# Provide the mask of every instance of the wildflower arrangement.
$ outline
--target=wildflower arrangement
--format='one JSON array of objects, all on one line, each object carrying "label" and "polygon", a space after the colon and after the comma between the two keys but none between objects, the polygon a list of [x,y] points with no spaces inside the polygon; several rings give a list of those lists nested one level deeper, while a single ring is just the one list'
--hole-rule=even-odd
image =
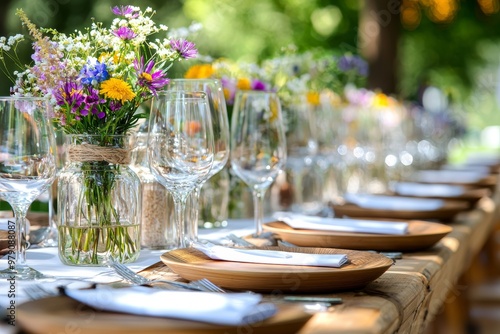
[{"label": "wildflower arrangement", "polygon": [[[175,61],[197,57],[197,50],[194,44],[183,37],[177,37],[167,34],[168,27],[154,22],[152,18],[155,13],[150,7],[144,10],[133,6],[118,6],[111,8],[116,17],[108,28],[95,21],[85,30],[67,34],[51,29],[37,28],[21,9],[17,14],[33,39],[32,64],[23,65],[16,55],[16,48],[25,37],[18,35],[8,38],[0,37],[0,60],[5,65],[5,59],[10,57],[19,69],[10,76],[14,83],[10,94],[24,96],[43,96],[49,98],[53,107],[51,119],[65,134],[76,135],[73,144],[90,148],[76,159],[83,173],[82,180],[83,187],[76,205],[81,217],[88,219],[92,225],[86,230],[60,230],[60,250],[69,254],[66,262],[74,264],[101,264],[101,254],[112,254],[118,261],[129,262],[138,254],[139,243],[134,243],[136,231],[127,227],[117,229],[108,227],[122,224],[121,215],[113,205],[111,197],[117,187],[116,175],[126,168],[128,151],[126,136],[146,114],[138,106],[153,97],[169,83],[167,71]],[[121,158],[109,160],[110,147],[112,155],[125,154]],[[194,32],[199,26],[186,28],[188,32]],[[71,150],[68,155],[72,160]]]},{"label": "wildflower arrangement", "polygon": [[337,58],[336,62],[337,64],[339,81],[343,87],[349,86],[362,87],[365,85],[366,78],[368,74],[368,65],[366,61],[358,55],[349,54],[345,54]]},{"label": "wildflower arrangement", "polygon": [[[86,30],[67,35],[51,29],[38,29],[28,18],[22,10],[18,10],[17,14],[28,29],[33,40],[33,64],[23,65],[16,56],[15,50],[19,42],[25,38],[20,34],[9,38],[0,37],[0,58],[10,57],[19,68],[11,78],[16,82],[11,92],[14,95],[29,96],[45,96],[51,99],[54,106],[53,121],[67,133],[80,134],[99,134],[103,136],[114,134],[123,134],[132,128],[143,115],[136,113],[139,105],[155,96],[158,91],[168,84],[167,71],[175,60],[194,58],[197,54],[194,43],[182,38],[169,38],[166,33],[168,27],[162,24],[158,25],[151,19],[155,12],[149,7],[144,12],[138,7],[130,6],[119,6],[111,8],[116,17],[109,28],[104,27],[102,23],[94,22]],[[152,40],[152,36],[164,32],[165,37]]]},{"label": "wildflower arrangement", "polygon": [[263,78],[263,72],[256,64],[246,63],[239,63],[226,59],[218,59],[211,63],[195,64],[188,69],[184,75],[185,79],[200,79],[215,78],[220,80],[223,88],[229,119],[231,118],[235,95],[237,90],[250,90],[267,91],[274,90],[270,83]]}]

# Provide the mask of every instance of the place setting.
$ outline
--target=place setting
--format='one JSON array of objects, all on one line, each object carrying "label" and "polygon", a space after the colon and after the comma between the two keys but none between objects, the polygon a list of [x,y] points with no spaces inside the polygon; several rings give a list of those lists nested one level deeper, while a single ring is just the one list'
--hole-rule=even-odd
[{"label": "place setting", "polygon": [[345,193],[341,203],[332,203],[332,209],[337,217],[355,217],[378,218],[406,219],[450,221],[459,213],[467,210],[471,207],[468,202],[464,200],[437,198],[423,198],[408,196],[362,193]]},{"label": "place setting", "polygon": [[303,307],[296,303],[285,303],[278,305],[263,301],[261,295],[245,293],[225,293],[173,291],[135,286],[124,288],[115,288],[101,287],[93,289],[80,289],[64,290],[64,296],[44,298],[22,304],[18,308],[18,313],[22,327],[33,333],[41,333],[66,329],[69,321],[78,325],[82,333],[136,333],[141,330],[150,333],[238,333],[241,328],[251,329],[256,333],[266,333],[271,330],[284,334],[298,330],[312,317],[311,313],[305,312]]},{"label": "place setting", "polygon": [[400,181],[391,183],[390,188],[393,193],[400,196],[429,198],[433,198],[447,200],[452,200],[467,201],[470,205],[471,209],[481,198],[491,195],[491,190],[486,187],[475,187],[452,184],[421,183],[417,182]]},{"label": "place setting", "polygon": [[392,251],[399,251],[408,252],[421,250],[431,247],[445,236],[452,231],[451,227],[445,224],[415,219],[403,220],[384,218],[377,219],[373,218],[331,218],[317,217],[288,213],[277,213],[273,216],[277,220],[264,224],[264,230],[274,233],[282,240],[304,247],[323,247],[346,248],[361,250]]}]

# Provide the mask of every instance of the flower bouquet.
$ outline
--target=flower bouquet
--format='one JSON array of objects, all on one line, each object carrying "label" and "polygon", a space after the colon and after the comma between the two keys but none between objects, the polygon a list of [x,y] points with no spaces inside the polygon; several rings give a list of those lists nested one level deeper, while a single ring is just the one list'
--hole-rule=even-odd
[{"label": "flower bouquet", "polygon": [[[38,29],[20,9],[17,14],[28,29],[33,40],[33,64],[26,66],[17,61],[21,71],[14,72],[12,94],[27,96],[45,96],[51,100],[53,108],[50,118],[67,136],[70,142],[67,148],[67,163],[59,178],[58,202],[59,256],[64,263],[75,265],[102,265],[109,255],[121,262],[132,262],[138,257],[140,249],[139,233],[140,213],[140,181],[128,167],[130,150],[127,135],[146,114],[138,107],[168,84],[167,71],[174,61],[196,57],[197,51],[194,44],[183,38],[175,38],[166,34],[167,26],[155,24],[152,18],[154,12],[150,7],[143,11],[139,7],[119,6],[111,8],[116,17],[108,29],[98,22],[93,22],[89,28],[67,35],[51,29]],[[0,39],[0,55],[2,61],[7,55],[16,61],[13,50],[24,37],[17,35],[8,39]],[[152,36],[161,34],[165,36],[153,39]]]}]

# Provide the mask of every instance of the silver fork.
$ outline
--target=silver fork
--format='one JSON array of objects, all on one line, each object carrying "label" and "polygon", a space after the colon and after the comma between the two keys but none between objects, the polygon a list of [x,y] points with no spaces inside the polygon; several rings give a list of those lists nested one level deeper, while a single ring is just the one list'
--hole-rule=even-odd
[{"label": "silver fork", "polygon": [[214,292],[225,293],[226,291],[216,285],[207,279],[204,278],[199,280],[192,281],[188,283],[173,281],[157,279],[148,279],[136,273],[124,265],[113,260],[114,259],[109,259],[108,264],[110,267],[114,269],[116,273],[132,284],[143,285],[150,285],[153,283],[162,283],[167,284],[172,286],[189,290]]},{"label": "silver fork", "polygon": [[29,285],[22,288],[23,292],[32,300],[36,300],[39,299],[54,296],[56,296],[60,293],[57,291],[53,291],[45,288],[39,284],[31,284],[33,285]]}]

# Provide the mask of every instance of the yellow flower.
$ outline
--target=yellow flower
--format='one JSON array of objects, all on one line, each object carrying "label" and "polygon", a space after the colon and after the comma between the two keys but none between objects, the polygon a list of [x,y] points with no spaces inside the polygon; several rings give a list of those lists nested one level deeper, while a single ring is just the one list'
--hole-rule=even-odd
[{"label": "yellow flower", "polygon": [[231,96],[231,90],[226,87],[224,87],[223,90],[224,96],[226,101],[230,100]]},{"label": "yellow flower", "polygon": [[144,72],[140,75],[141,77],[142,78],[147,81],[150,82],[152,81],[152,75],[148,73]]},{"label": "yellow flower", "polygon": [[373,105],[380,108],[388,107],[390,102],[388,96],[382,93],[377,93],[374,98]]},{"label": "yellow flower", "polygon": [[307,102],[312,105],[316,106],[320,104],[320,93],[311,91],[307,93]]},{"label": "yellow flower", "polygon": [[239,78],[237,84],[237,88],[241,90],[250,90],[251,88],[251,83],[250,79],[246,78]]},{"label": "yellow flower", "polygon": [[273,99],[272,98],[270,106],[270,110],[271,114],[269,120],[271,123],[277,120],[278,116],[279,107],[277,101]]},{"label": "yellow flower", "polygon": [[117,64],[120,62],[120,58],[118,54],[116,53],[110,54],[112,53],[108,53],[104,52],[106,53],[101,53],[99,57],[98,56],[98,61],[101,63],[105,63],[107,59],[108,60],[112,60],[113,64]]},{"label": "yellow flower", "polygon": [[188,79],[199,79],[210,78],[213,74],[213,69],[211,64],[197,64],[199,65],[194,65],[187,70],[189,71],[186,72],[184,77]]},{"label": "yellow flower", "polygon": [[107,98],[119,100],[123,103],[132,100],[136,95],[132,90],[128,83],[120,79],[115,78],[111,78],[104,81],[101,84],[100,94],[102,94]]}]

